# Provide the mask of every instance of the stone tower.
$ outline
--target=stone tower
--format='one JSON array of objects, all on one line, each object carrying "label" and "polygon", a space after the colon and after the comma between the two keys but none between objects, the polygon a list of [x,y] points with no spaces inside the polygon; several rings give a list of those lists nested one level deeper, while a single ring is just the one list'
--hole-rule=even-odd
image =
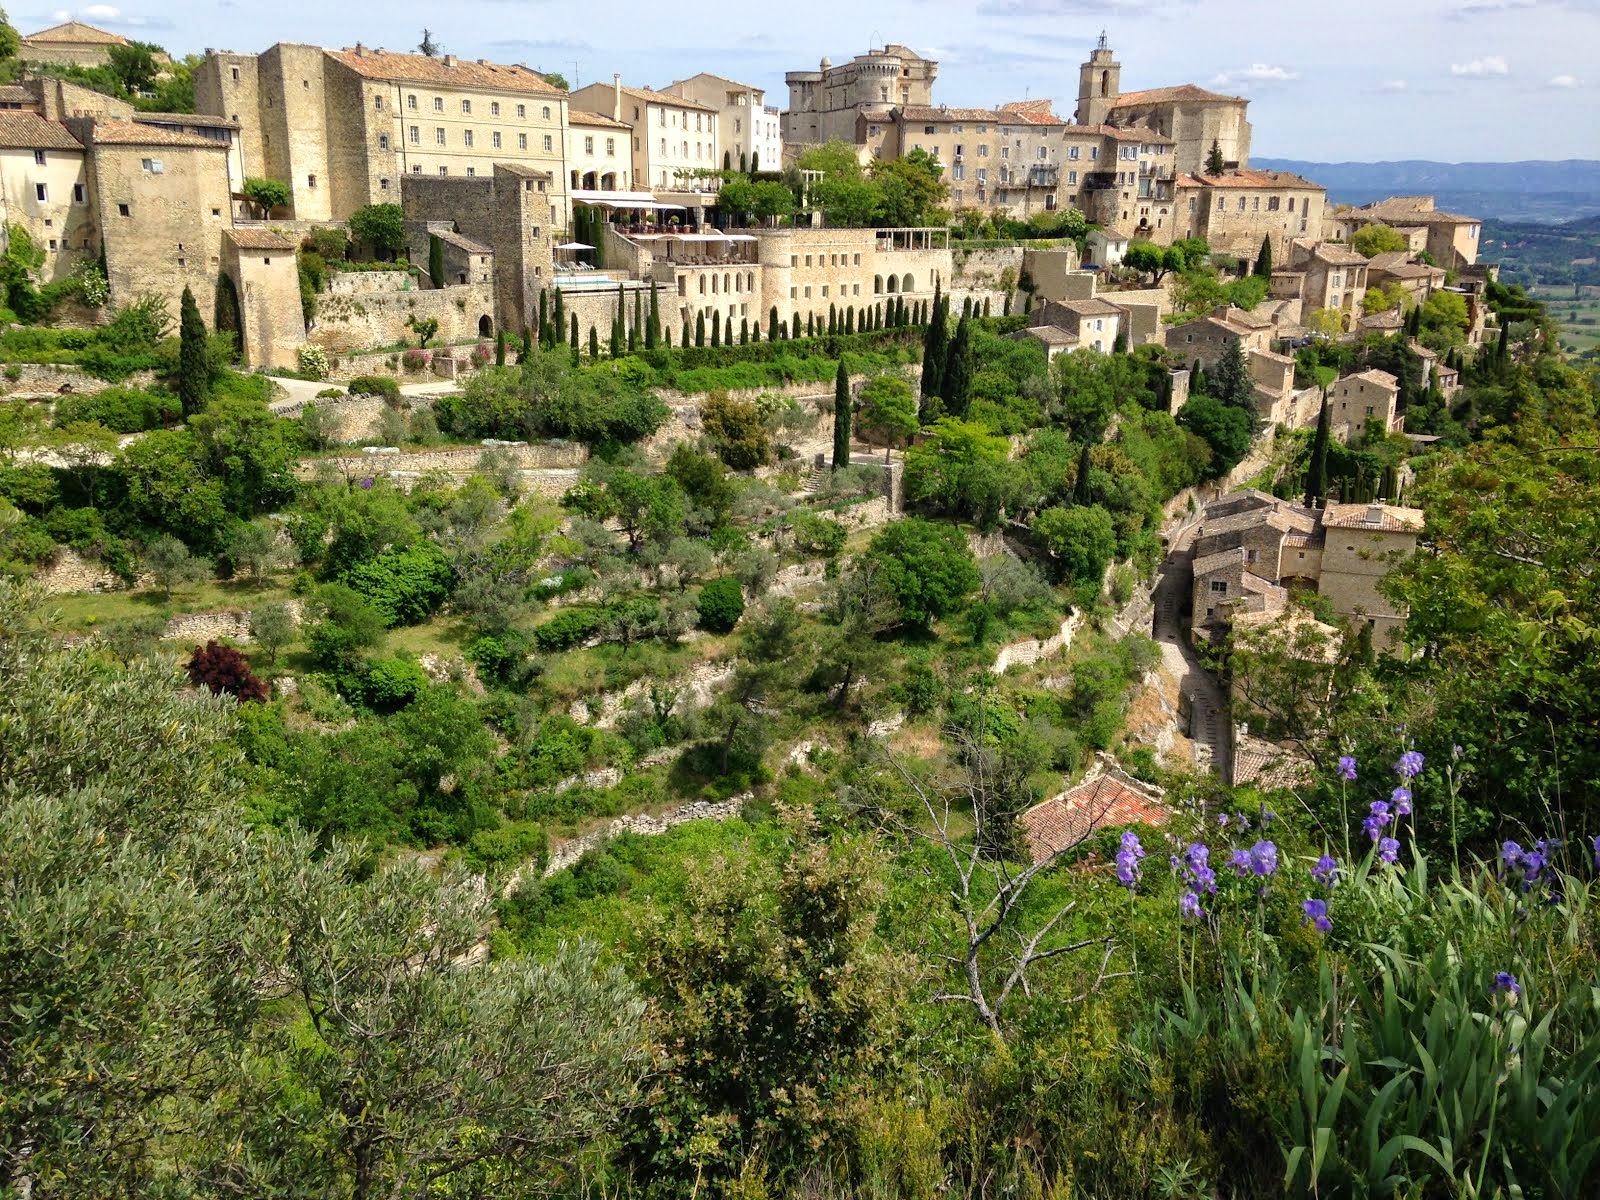
[{"label": "stone tower", "polygon": [[1120,94],[1120,78],[1121,64],[1115,61],[1113,53],[1108,45],[1106,34],[1102,30],[1097,47],[1086,62],[1080,67],[1080,84],[1075,119],[1080,125],[1103,125]]}]

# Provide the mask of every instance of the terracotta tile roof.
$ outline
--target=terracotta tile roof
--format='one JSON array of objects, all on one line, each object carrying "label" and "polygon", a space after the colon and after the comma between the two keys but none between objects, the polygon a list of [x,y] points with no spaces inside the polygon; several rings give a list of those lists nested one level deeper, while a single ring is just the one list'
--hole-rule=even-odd
[{"label": "terracotta tile roof", "polygon": [[24,45],[31,43],[65,43],[83,45],[129,45],[128,38],[76,21],[68,21],[27,36],[22,39]]},{"label": "terracotta tile roof", "polygon": [[248,227],[235,227],[224,230],[225,235],[232,240],[239,249],[259,251],[294,251],[299,244],[297,239],[267,229]]},{"label": "terracotta tile roof", "polygon": [[1356,266],[1367,265],[1368,261],[1364,256],[1349,248],[1326,242],[1318,242],[1312,250],[1312,257],[1319,261],[1338,266]]},{"label": "terracotta tile roof", "polygon": [[135,122],[162,125],[180,125],[237,130],[241,128],[238,122],[224,117],[203,114],[173,113],[141,111],[134,114],[132,118]]},{"label": "terracotta tile roof", "polygon": [[1140,784],[1119,772],[1107,772],[1089,777],[1078,785],[1024,812],[1019,818],[1033,861],[1040,862],[1077,845],[1099,830],[1136,824],[1163,825],[1171,813],[1158,789]]},{"label": "terracotta tile roof", "polygon": [[1030,125],[1053,126],[1062,126],[1067,123],[1054,113],[1052,103],[1049,99],[1003,103],[999,109],[1001,119]]},{"label": "terracotta tile roof", "polygon": [[906,121],[935,122],[990,122],[999,123],[1003,118],[1001,113],[995,110],[972,108],[953,108],[934,106],[908,106],[899,110]]},{"label": "terracotta tile roof", "polygon": [[1061,307],[1080,316],[1098,316],[1119,315],[1122,311],[1117,305],[1098,297],[1081,300],[1070,300],[1055,302]]},{"label": "terracotta tile roof", "polygon": [[583,111],[576,109],[571,109],[569,115],[569,124],[587,127],[598,127],[622,130],[631,130],[631,126],[624,122],[617,120],[606,114]]},{"label": "terracotta tile roof", "polygon": [[1203,101],[1243,104],[1248,103],[1245,98],[1225,95],[1209,91],[1191,83],[1175,86],[1121,93],[1112,109],[1154,104]]},{"label": "terracotta tile roof", "polygon": [[92,125],[91,140],[96,145],[158,146],[177,148],[198,148],[227,151],[227,143],[192,134],[140,123],[133,121],[96,119]]},{"label": "terracotta tile roof", "polygon": [[33,94],[28,88],[16,85],[0,85],[0,103],[31,103],[36,101]]},{"label": "terracotta tile roof", "polygon": [[564,95],[563,90],[552,85],[540,74],[526,67],[453,58],[433,58],[419,54],[395,53],[362,47],[323,51],[327,56],[364,78],[390,81],[479,88],[491,91],[554,95]]},{"label": "terracotta tile roof", "polygon": [[643,87],[631,87],[624,85],[621,90],[623,94],[646,102],[710,112],[716,112],[714,108],[691,99],[669,93]]},{"label": "terracotta tile roof", "polygon": [[435,234],[442,242],[456,247],[471,254],[488,255],[493,253],[491,248],[453,231],[444,230]]},{"label": "terracotta tile roof", "polygon": [[1080,339],[1069,331],[1053,326],[1045,325],[1029,327],[1019,332],[1018,336],[1031,336],[1048,345],[1059,345],[1063,346],[1079,344]]},{"label": "terracotta tile roof", "polygon": [[47,120],[32,111],[18,110],[0,110],[0,148],[83,150],[82,145],[65,126],[57,122]]},{"label": "terracotta tile roof", "polygon": [[683,80],[676,80],[667,86],[671,88],[686,84],[693,79],[708,79],[727,86],[733,90],[747,92],[759,93],[764,96],[766,89],[752,85],[745,84],[735,80],[708,72],[702,72]]},{"label": "terracotta tile roof", "polygon": [[1246,736],[1236,740],[1231,783],[1235,786],[1253,786],[1264,791],[1282,790],[1310,783],[1312,779],[1312,765],[1304,756],[1260,739]]},{"label": "terracotta tile roof", "polygon": [[1250,169],[1241,169],[1218,176],[1181,174],[1176,181],[1179,186],[1225,188],[1283,189],[1287,188],[1326,191],[1323,186],[1292,172],[1279,172]]},{"label": "terracotta tile roof", "polygon": [[1359,530],[1363,529],[1402,532],[1422,532],[1425,519],[1424,513],[1419,509],[1383,504],[1328,504],[1321,516],[1324,527]]},{"label": "terracotta tile roof", "polygon": [[1192,568],[1193,577],[1199,578],[1244,562],[1246,552],[1242,546],[1207,555],[1194,561]]},{"label": "terracotta tile roof", "polygon": [[1234,325],[1256,330],[1270,328],[1273,322],[1268,317],[1230,305],[1220,307],[1211,314]]},{"label": "terracotta tile roof", "polygon": [[1388,390],[1398,391],[1399,385],[1398,379],[1394,375],[1375,368],[1370,368],[1341,378],[1338,382],[1342,382],[1346,379],[1360,380]]},{"label": "terracotta tile roof", "polygon": [[1358,323],[1362,328],[1383,330],[1392,329],[1397,329],[1403,326],[1404,318],[1398,310],[1387,310],[1382,312],[1364,315],[1358,319]]}]

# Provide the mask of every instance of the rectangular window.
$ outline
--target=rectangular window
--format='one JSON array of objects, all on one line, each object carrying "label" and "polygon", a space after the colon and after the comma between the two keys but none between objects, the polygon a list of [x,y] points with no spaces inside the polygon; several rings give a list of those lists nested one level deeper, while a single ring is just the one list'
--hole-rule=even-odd
[{"label": "rectangular window", "polygon": [[77,183],[73,185],[73,203],[78,204],[82,204],[86,202],[86,189],[84,184]]},{"label": "rectangular window", "polygon": [[1268,211],[1278,211],[1280,208],[1280,197],[1269,197],[1268,206]]},{"label": "rectangular window", "polygon": [[516,116],[520,119],[525,119],[526,115],[526,106],[522,104],[518,104],[516,107]]},{"label": "rectangular window", "polygon": [[584,153],[591,156],[594,152],[594,139],[591,135],[584,138]]},{"label": "rectangular window", "polygon": [[502,135],[500,131],[493,131],[491,137],[491,145],[493,149],[498,149],[502,148]]},{"label": "rectangular window", "polygon": [[35,149],[34,154],[34,160],[37,165],[46,165],[46,152],[42,149]]},{"label": "rectangular window", "polygon": [[1214,580],[1210,582],[1210,591],[1214,593],[1225,594],[1227,590],[1227,582],[1222,580]]},{"label": "rectangular window", "polygon": [[526,151],[528,147],[527,135],[523,133],[518,133],[518,149]]},{"label": "rectangular window", "polygon": [[444,109],[443,97],[433,97],[433,107],[436,112],[442,112]]},{"label": "rectangular window", "polygon": [[1076,145],[1068,147],[1068,156],[1069,160],[1078,160],[1080,157],[1080,147]]},{"label": "rectangular window", "polygon": [[383,96],[374,96],[374,109],[377,111],[382,111],[383,107]]},{"label": "rectangular window", "polygon": [[408,110],[415,111],[418,107],[416,95],[412,94],[407,96],[407,102],[406,106]]},{"label": "rectangular window", "polygon": [[989,144],[980,144],[977,149],[977,153],[978,157],[987,157],[989,154]]},{"label": "rectangular window", "polygon": [[1295,206],[1296,202],[1294,197],[1290,197],[1288,201],[1288,211],[1292,213],[1295,211]]},{"label": "rectangular window", "polygon": [[470,177],[475,176],[476,172],[475,167],[469,166],[466,169],[466,175]]},{"label": "rectangular window", "polygon": [[163,160],[155,158],[147,158],[142,160],[142,168],[147,172],[153,174],[164,174],[164,165]]},{"label": "rectangular window", "polygon": [[461,110],[463,114],[470,114],[472,110],[471,106],[471,102],[468,98],[461,101]]},{"label": "rectangular window", "polygon": [[552,135],[547,134],[543,137],[542,142],[543,150],[547,153],[552,151],[553,142]]},{"label": "rectangular window", "polygon": [[382,177],[379,181],[379,185],[380,191],[387,191],[389,188],[389,181],[387,177]]},{"label": "rectangular window", "polygon": [[440,176],[448,176],[448,166],[440,166],[438,172]]},{"label": "rectangular window", "polygon": [[47,188],[46,184],[36,182],[35,186],[36,200],[40,202],[47,202]]},{"label": "rectangular window", "polygon": [[804,298],[809,299],[811,298],[811,287],[808,285],[804,287]]},{"label": "rectangular window", "polygon": [[469,148],[474,146],[474,131],[469,129],[464,131],[463,135],[464,139],[464,145]]},{"label": "rectangular window", "polygon": [[1098,147],[1090,147],[1090,161],[1098,161]]},{"label": "rectangular window", "polygon": [[490,116],[499,116],[501,111],[499,102],[491,102]]},{"label": "rectangular window", "polygon": [[609,137],[606,140],[606,155],[609,157],[615,157],[615,138]]},{"label": "rectangular window", "polygon": [[240,80],[240,71],[238,67],[233,67],[231,70],[232,81],[237,82]]},{"label": "rectangular window", "polygon": [[131,213],[129,204],[123,203],[118,203],[118,215],[124,217],[129,217]]},{"label": "rectangular window", "polygon": [[416,145],[420,143],[420,130],[418,126],[413,125],[409,127],[409,140],[411,144]]},{"label": "rectangular window", "polygon": [[859,253],[855,253],[853,256],[853,265],[859,267],[861,264],[861,257]]},{"label": "rectangular window", "polygon": [[380,134],[378,140],[380,150],[389,150],[389,136],[386,134]]},{"label": "rectangular window", "polygon": [[307,176],[307,185],[309,189],[315,189],[317,186],[317,177],[314,173]]},{"label": "rectangular window", "polygon": [[444,127],[436,127],[436,144],[441,145],[446,145],[446,131]]}]

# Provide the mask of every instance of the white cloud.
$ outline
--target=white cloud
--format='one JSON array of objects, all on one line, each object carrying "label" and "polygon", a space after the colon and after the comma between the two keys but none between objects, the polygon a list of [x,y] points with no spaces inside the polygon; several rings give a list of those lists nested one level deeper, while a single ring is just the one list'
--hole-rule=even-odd
[{"label": "white cloud", "polygon": [[1377,90],[1383,93],[1402,93],[1407,91],[1409,86],[1407,81],[1403,79],[1396,79],[1383,82],[1379,86]]},{"label": "white cloud", "polygon": [[1467,62],[1450,64],[1450,72],[1452,76],[1470,78],[1502,77],[1509,75],[1509,66],[1505,57],[1498,55],[1487,55]]},{"label": "white cloud", "polygon": [[1453,16],[1468,17],[1519,9],[1529,9],[1537,6],[1540,0],[1456,0],[1450,11]]},{"label": "white cloud", "polygon": [[1580,86],[1580,81],[1574,76],[1567,74],[1559,74],[1548,80],[1547,87],[1561,89],[1572,89]]},{"label": "white cloud", "polygon": [[81,16],[91,20],[114,21],[121,19],[122,15],[121,10],[113,6],[101,4],[92,4],[81,10]]},{"label": "white cloud", "polygon": [[1260,83],[1282,83],[1300,79],[1299,73],[1284,67],[1257,63],[1248,67],[1223,71],[1211,79],[1211,86],[1236,86]]}]

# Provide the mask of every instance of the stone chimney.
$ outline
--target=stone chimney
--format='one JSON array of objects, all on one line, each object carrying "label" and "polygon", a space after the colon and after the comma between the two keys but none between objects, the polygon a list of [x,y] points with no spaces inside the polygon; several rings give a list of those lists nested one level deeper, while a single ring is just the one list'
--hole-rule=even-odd
[{"label": "stone chimney", "polygon": [[613,119],[620,121],[622,117],[622,91],[620,79],[620,73],[613,73],[613,110],[612,115]]},{"label": "stone chimney", "polygon": [[458,64],[458,58],[453,54],[445,54],[443,61],[446,68],[455,68]]}]

